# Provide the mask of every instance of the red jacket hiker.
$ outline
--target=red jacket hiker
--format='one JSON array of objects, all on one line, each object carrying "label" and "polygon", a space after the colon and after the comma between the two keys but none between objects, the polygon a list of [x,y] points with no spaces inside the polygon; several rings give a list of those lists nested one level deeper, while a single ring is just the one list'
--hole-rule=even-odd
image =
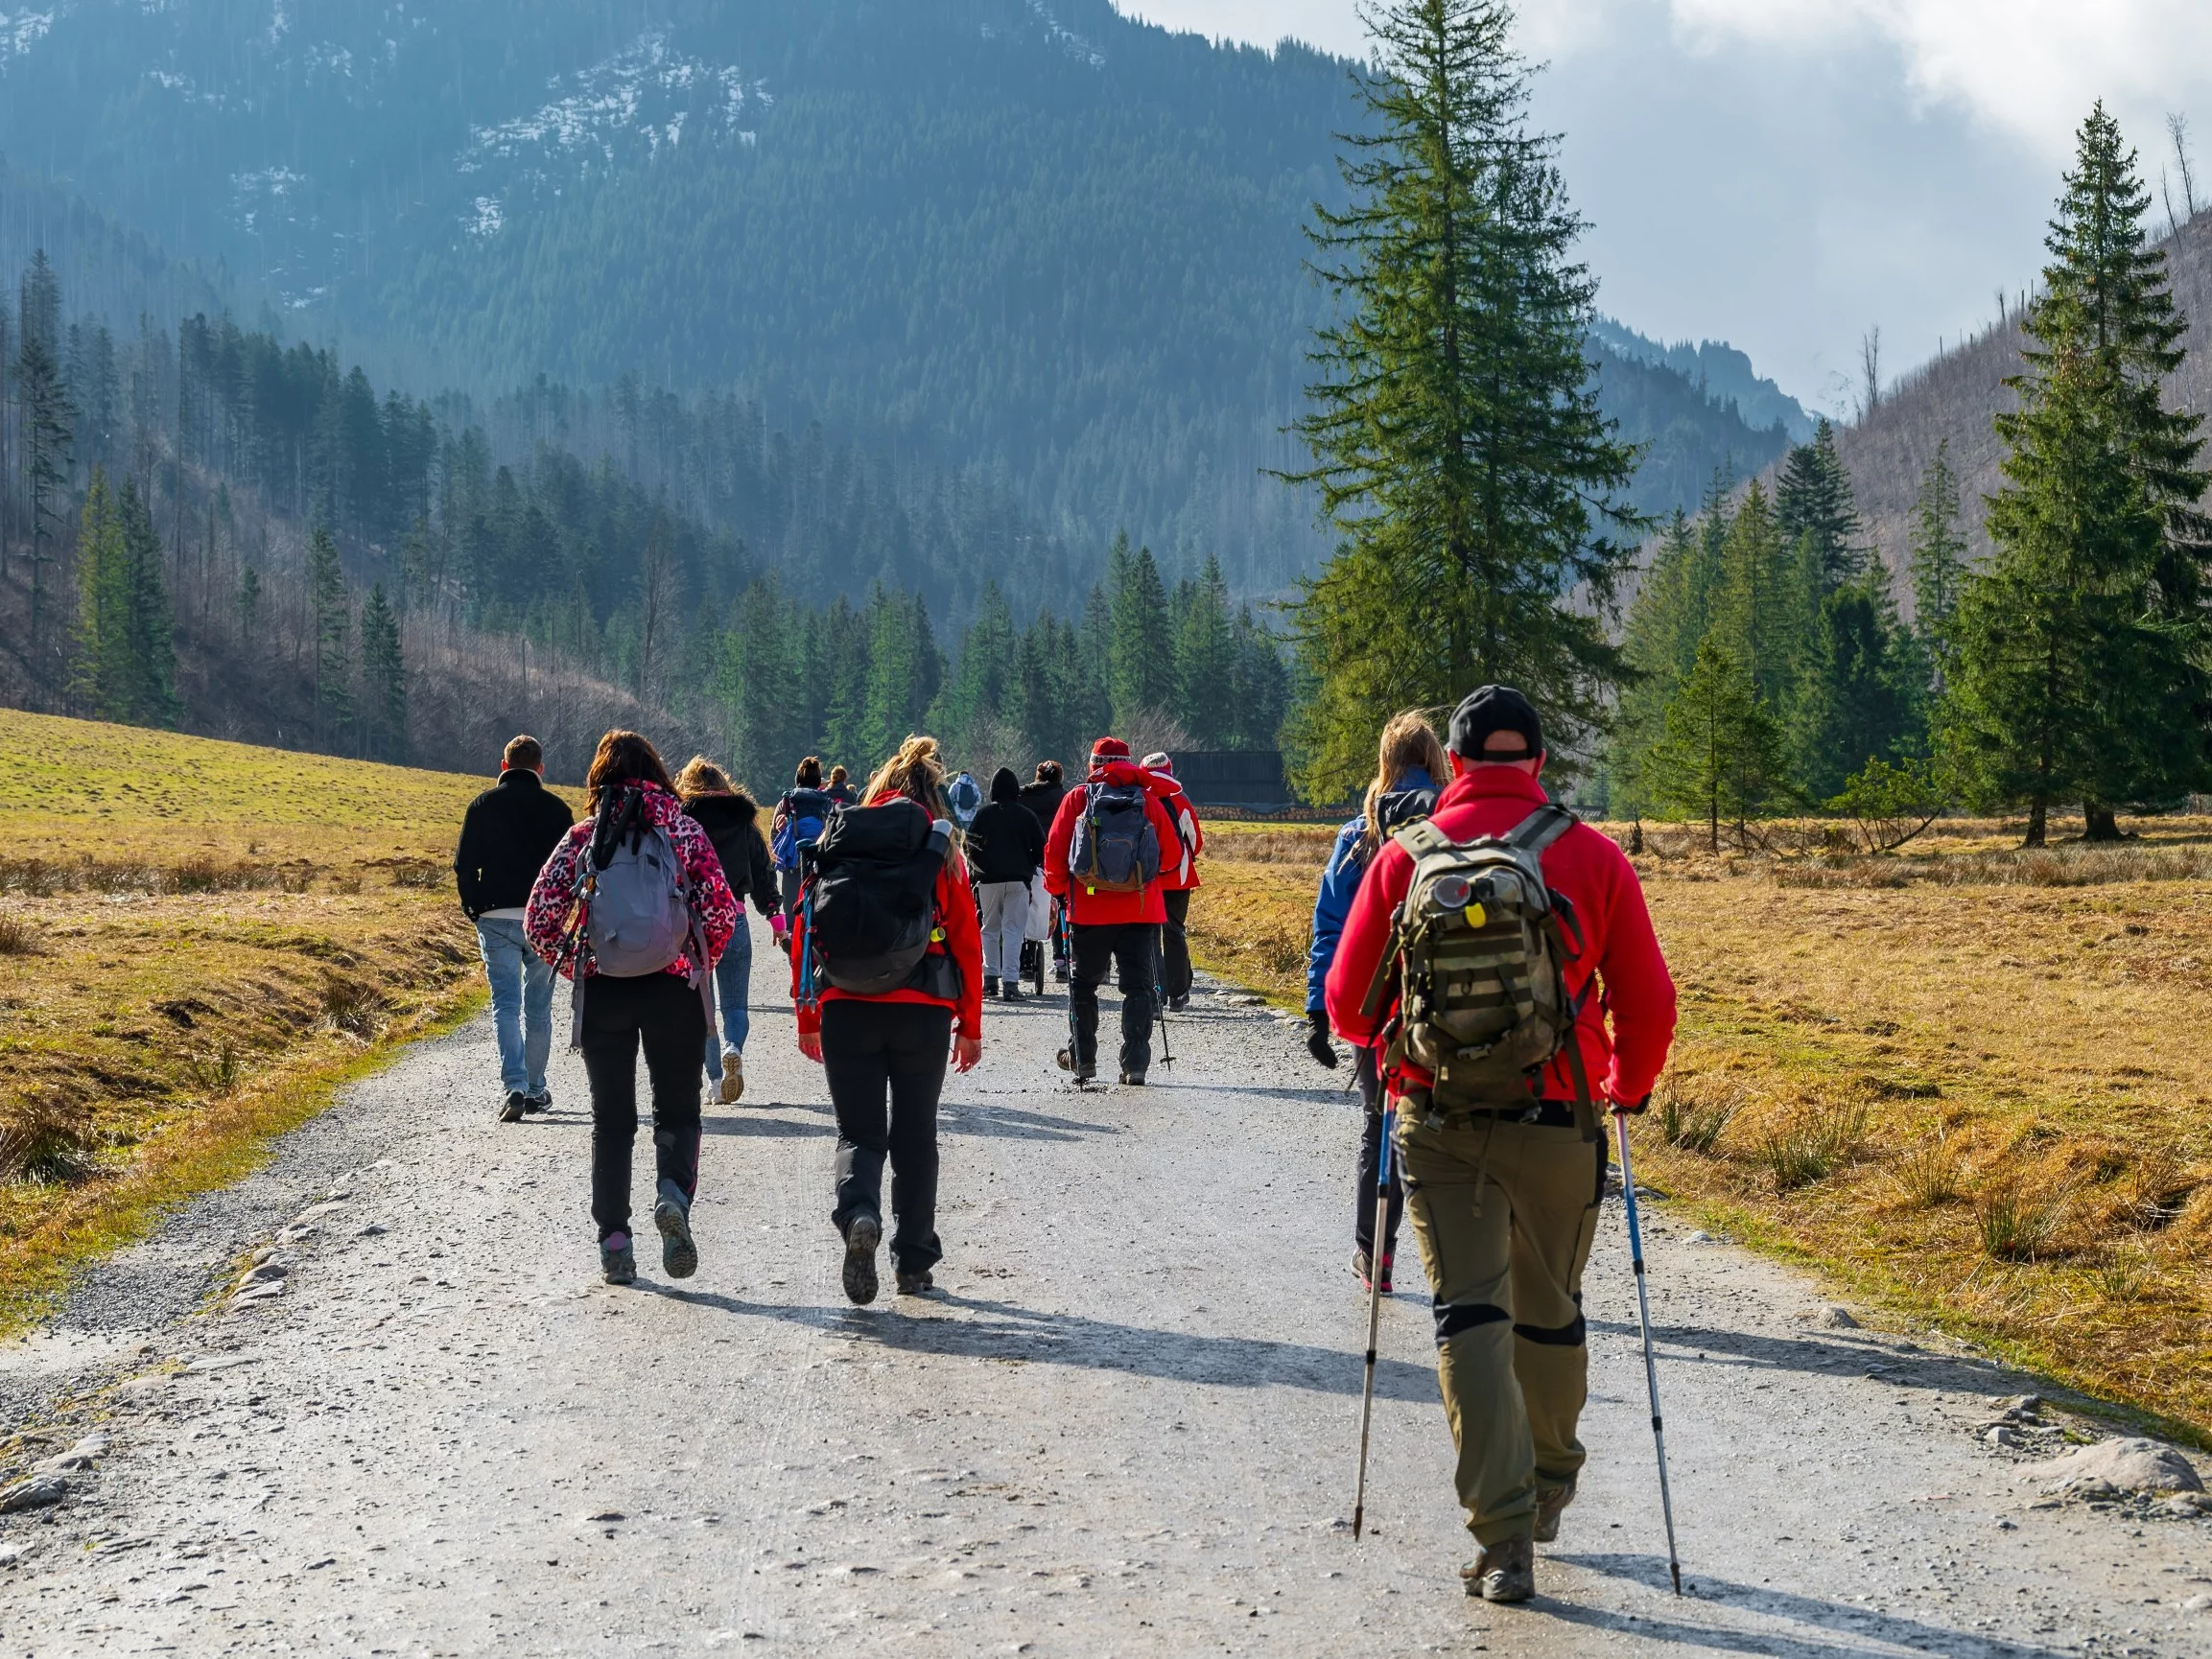
[{"label": "red jacket hiker", "polygon": [[[900,989],[872,997],[860,997],[820,981],[815,992],[821,1001],[851,1000],[934,1005],[953,1010],[955,1035],[981,1038],[982,960],[980,928],[967,867],[958,850],[949,851],[935,884],[934,904],[944,942],[930,947],[951,953],[959,974],[960,992],[956,1002],[911,989]],[[805,958],[806,910],[803,903],[794,914],[789,954],[799,1036],[819,1036],[820,1007],[799,1000],[801,961]],[[871,798],[862,805],[875,806],[903,797]],[[917,803],[907,802],[916,812],[926,811]]]},{"label": "red jacket hiker", "polygon": [[[1166,878],[1183,855],[1175,821],[1162,799],[1165,790],[1174,788],[1173,782],[1147,771],[1126,757],[1094,760],[1084,785],[1071,789],[1062,801],[1047,841],[1043,877],[1047,891],[1068,900],[1070,919],[1077,926],[1165,923],[1165,894],[1171,884]],[[1071,881],[1068,861],[1075,826],[1085,808],[1088,783],[1138,784],[1145,788],[1147,815],[1159,840],[1164,876],[1146,885],[1141,893],[1096,893]]]},{"label": "red jacket hiker", "polygon": [[[1578,824],[1541,854],[1545,882],[1571,901],[1583,937],[1583,952],[1564,969],[1569,993],[1578,993],[1595,971],[1602,993],[1585,1002],[1575,1031],[1599,1110],[1612,1101],[1634,1107],[1649,1094],[1664,1063],[1676,1024],[1676,992],[1652,926],[1637,876],[1615,843],[1598,830]],[[1327,983],[1327,1009],[1333,1030],[1355,1046],[1373,1046],[1395,1008],[1395,996],[1372,1019],[1361,1013],[1373,976],[1388,946],[1393,919],[1411,883],[1412,860],[1402,848],[1385,840],[1354,898]],[[1516,766],[1468,765],[1454,755],[1455,780],[1442,796],[1430,822],[1456,841],[1508,833],[1548,798],[1540,782]],[[1545,1099],[1572,1101],[1575,1083],[1563,1056],[1546,1070],[1542,1093]],[[1428,1072],[1406,1063],[1386,1080],[1394,1096],[1430,1083]]]},{"label": "red jacket hiker", "polygon": [[1204,847],[1203,828],[1185,791],[1170,770],[1155,770],[1156,792],[1179,833],[1174,843],[1164,842],[1161,886],[1167,891],[1192,891],[1201,886],[1198,862]]}]

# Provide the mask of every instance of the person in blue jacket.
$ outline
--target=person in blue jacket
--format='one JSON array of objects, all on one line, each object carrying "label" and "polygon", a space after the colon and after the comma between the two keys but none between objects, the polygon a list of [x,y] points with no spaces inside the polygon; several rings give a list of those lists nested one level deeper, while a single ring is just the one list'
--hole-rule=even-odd
[{"label": "person in blue jacket", "polygon": [[[1373,856],[1388,835],[1429,815],[1449,771],[1442,743],[1424,713],[1410,710],[1392,718],[1380,736],[1377,772],[1366,790],[1362,813],[1342,827],[1321,878],[1313,917],[1307,978],[1308,1047],[1317,1063],[1332,1070],[1340,1063],[1330,1039],[1324,991],[1349,911]],[[1363,1290],[1370,1288],[1372,1273],[1378,1273],[1382,1291],[1391,1291],[1392,1263],[1403,1204],[1395,1166],[1392,1171],[1385,1232],[1377,1258],[1374,1228],[1383,1122],[1378,1066],[1373,1049],[1361,1048],[1355,1053],[1355,1074],[1364,1106],[1364,1127],[1358,1162],[1353,1267]]]}]

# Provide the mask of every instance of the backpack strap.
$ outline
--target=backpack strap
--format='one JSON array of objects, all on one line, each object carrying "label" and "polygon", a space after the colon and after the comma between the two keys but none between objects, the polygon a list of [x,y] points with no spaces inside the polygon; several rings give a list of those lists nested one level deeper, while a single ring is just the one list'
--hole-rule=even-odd
[{"label": "backpack strap", "polygon": [[1403,849],[1416,863],[1425,856],[1453,848],[1458,845],[1429,819],[1424,819],[1391,833],[1390,840]]},{"label": "backpack strap", "polygon": [[1555,804],[1547,803],[1533,811],[1504,838],[1511,847],[1540,855],[1580,822],[1572,812]]}]

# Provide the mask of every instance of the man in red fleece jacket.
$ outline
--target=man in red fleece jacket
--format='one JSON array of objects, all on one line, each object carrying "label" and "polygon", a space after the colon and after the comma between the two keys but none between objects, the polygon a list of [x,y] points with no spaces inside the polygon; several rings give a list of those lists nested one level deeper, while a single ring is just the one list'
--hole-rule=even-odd
[{"label": "man in red fleece jacket", "polygon": [[1098,892],[1071,879],[1070,861],[1074,831],[1096,786],[1140,787],[1145,792],[1146,816],[1156,836],[1164,867],[1182,855],[1177,827],[1163,801],[1161,781],[1131,760],[1127,743],[1109,736],[1094,742],[1087,783],[1070,791],[1061,803],[1047,841],[1044,874],[1047,890],[1065,900],[1071,924],[1072,1042],[1061,1063],[1082,1081],[1094,1076],[1098,1019],[1097,991],[1110,971],[1117,971],[1122,993],[1120,1075],[1122,1083],[1141,1087],[1148,1071],[1154,1014],[1155,958],[1165,915],[1165,879],[1155,879],[1137,892]]},{"label": "man in red fleece jacket", "polygon": [[[1438,1113],[1429,1098],[1430,1074],[1408,1063],[1387,1073],[1407,1207],[1433,1292],[1441,1388],[1458,1453],[1456,1488],[1481,1553],[1463,1573],[1469,1594],[1495,1601],[1522,1601],[1533,1593],[1533,1541],[1552,1542],[1587,1455],[1576,1434],[1588,1386],[1581,1284],[1602,1201],[1607,1146],[1577,1122],[1575,1071],[1563,1049],[1525,1098]],[[1675,993],[1634,868],[1611,838],[1577,823],[1541,853],[1545,884],[1571,903],[1581,950],[1565,968],[1565,988],[1579,1008],[1573,1038],[1599,1108],[1640,1112],[1664,1063],[1676,1023]],[[1453,714],[1448,746],[1454,776],[1429,821],[1455,843],[1507,835],[1548,799],[1539,781],[1545,756],[1539,713],[1518,690],[1493,686],[1474,691]],[[1364,1010],[1413,875],[1413,857],[1393,840],[1377,853],[1353,901],[1327,984],[1327,1011],[1337,1034],[1354,1045],[1377,1046],[1397,1016],[1395,985],[1373,1016]]]}]

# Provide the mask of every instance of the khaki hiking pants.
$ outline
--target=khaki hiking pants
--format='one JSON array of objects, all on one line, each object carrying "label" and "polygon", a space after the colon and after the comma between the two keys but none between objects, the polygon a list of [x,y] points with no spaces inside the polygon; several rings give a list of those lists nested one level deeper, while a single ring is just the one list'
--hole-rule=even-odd
[{"label": "khaki hiking pants", "polygon": [[1587,1391],[1587,1351],[1580,1292],[1598,1217],[1607,1156],[1604,1141],[1585,1141],[1580,1130],[1456,1115],[1438,1128],[1424,1123],[1419,1108],[1401,1107],[1396,1134],[1407,1206],[1433,1295],[1442,1392],[1457,1453],[1456,1487],[1471,1532],[1482,1546],[1531,1534],[1537,1485],[1562,1484],[1577,1475],[1587,1457],[1576,1431]]}]

